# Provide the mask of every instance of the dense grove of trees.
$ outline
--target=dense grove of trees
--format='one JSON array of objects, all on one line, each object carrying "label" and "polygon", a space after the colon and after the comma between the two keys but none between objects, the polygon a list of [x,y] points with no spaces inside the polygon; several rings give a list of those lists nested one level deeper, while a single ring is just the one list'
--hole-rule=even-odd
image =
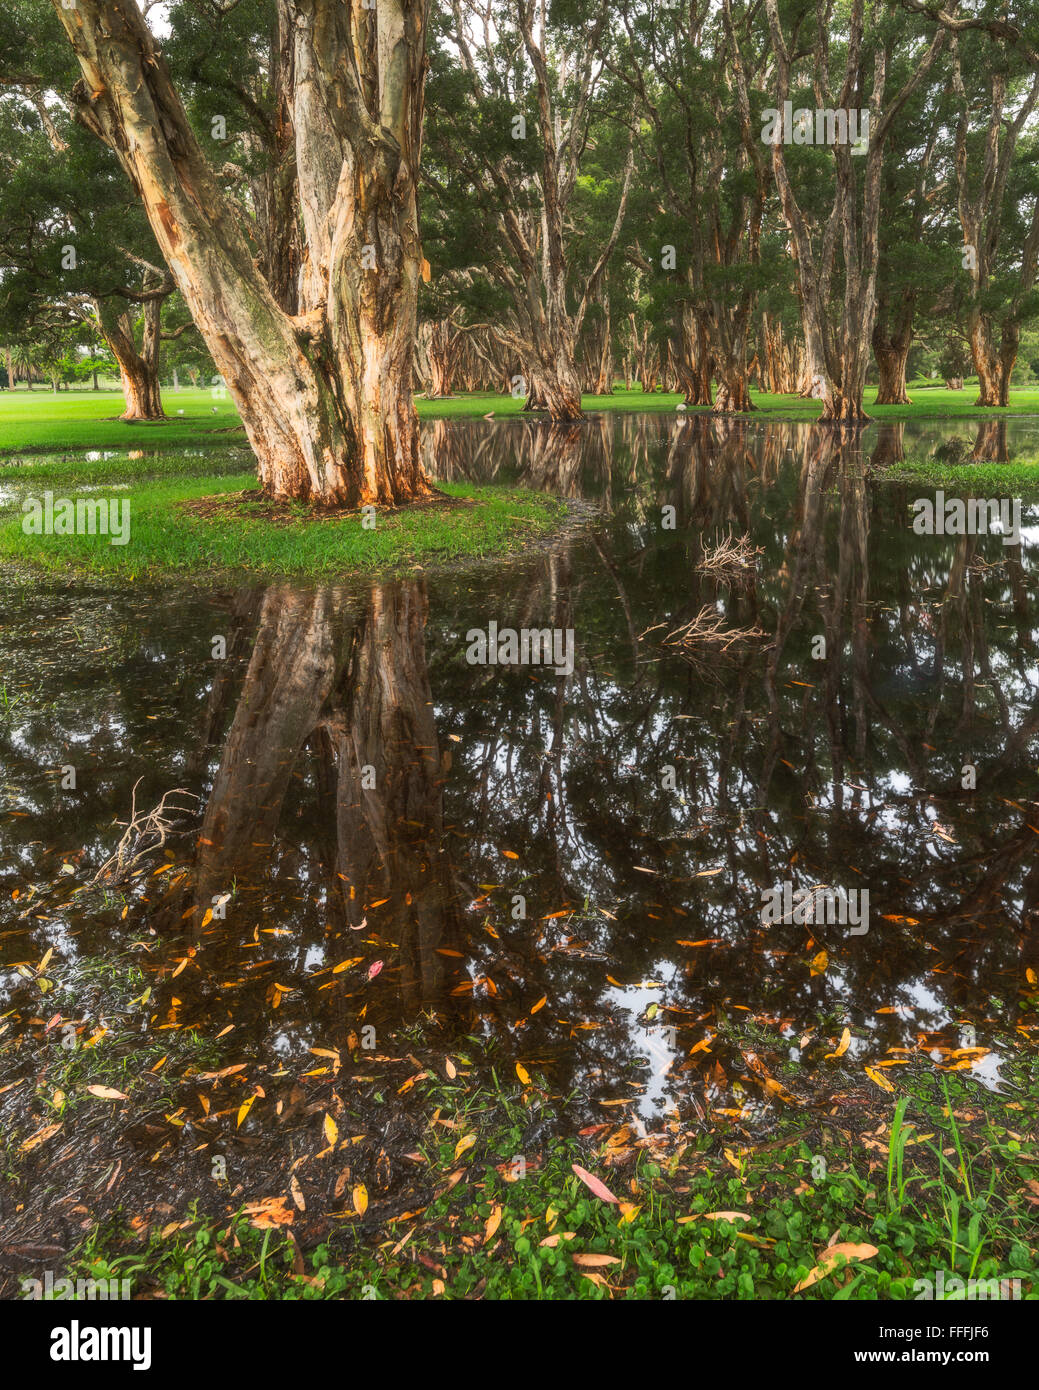
[{"label": "dense grove of trees", "polygon": [[979,406],[1006,405],[1011,381],[1031,380],[1039,295],[1039,14],[1022,0],[979,0],[969,14],[922,0],[216,0],[12,0],[0,16],[0,333],[10,378],[65,380],[89,359],[119,370],[131,419],[161,415],[160,374],[223,379],[240,410],[268,493],[332,503],[403,502],[427,491],[412,392],[510,391],[559,421],[580,417],[582,392],[609,393],[619,381],[681,390],[687,403],[726,413],[753,409],[749,386],[819,398],[824,419],[849,425],[864,419],[867,382],[884,402],[906,402],[912,377],[976,378]]}]

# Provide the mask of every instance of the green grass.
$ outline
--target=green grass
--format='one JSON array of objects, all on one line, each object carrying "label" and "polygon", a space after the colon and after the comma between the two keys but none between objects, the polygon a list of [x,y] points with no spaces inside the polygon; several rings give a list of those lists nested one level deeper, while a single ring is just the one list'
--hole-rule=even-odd
[{"label": "green grass", "polygon": [[[333,1231],[305,1258],[281,1227],[256,1228],[241,1211],[224,1220],[202,1219],[194,1208],[181,1212],[182,1229],[138,1233],[111,1219],[96,1226],[70,1262],[73,1277],[131,1278],[135,1291],[182,1299],[610,1299],[916,1299],[941,1270],[949,1297],[962,1297],[951,1280],[1020,1280],[1020,1298],[1039,1297],[1035,1223],[1023,1188],[1039,1170],[1039,1156],[1026,1152],[1001,1100],[978,1106],[976,1089],[921,1073],[870,1135],[871,1149],[857,1143],[833,1121],[812,1134],[813,1121],[795,1115],[782,1124],[778,1138],[756,1148],[706,1135],[670,1153],[631,1149],[612,1167],[605,1142],[594,1149],[576,1139],[554,1139],[528,1158],[527,1173],[509,1182],[500,1170],[523,1151],[530,1096],[497,1085],[465,1096],[436,1081],[420,1097],[435,1119],[421,1157],[433,1195],[427,1206],[400,1216],[391,1202],[381,1220],[377,1193],[362,1213],[349,1189],[333,1214]],[[574,1162],[603,1181],[623,1206],[594,1195],[573,1170]],[[824,1252],[836,1242],[858,1248],[824,1262]],[[305,1182],[324,1180],[308,1163],[297,1170]],[[458,1156],[462,1136],[474,1141]]]},{"label": "green grass", "polygon": [[914,483],[951,492],[985,496],[1009,495],[1016,496],[1039,495],[1039,462],[969,463],[955,465],[935,459],[905,460],[875,475],[881,482]]},{"label": "green grass", "polygon": [[[867,389],[864,400],[866,415],[875,420],[899,420],[970,415],[982,418],[1020,414],[1039,414],[1039,386],[1019,388],[1011,392],[1011,405],[1003,411],[975,407],[976,387],[967,385],[959,392],[929,385],[910,387],[911,406],[872,405],[875,388]],[[418,399],[420,419],[479,417],[493,411],[496,417],[523,415],[523,400],[501,395],[483,394],[461,394],[454,398],[431,401]],[[620,386],[608,396],[586,395],[581,398],[584,411],[674,411],[682,398],[681,393],[645,393],[637,388],[629,391]],[[821,413],[821,403],[791,395],[772,395],[751,389],[751,400],[762,416],[777,416],[784,419],[815,420]]]},{"label": "green grass", "polygon": [[[217,440],[245,444],[244,432],[225,433],[238,425],[238,415],[230,398],[214,399],[208,390],[165,391],[164,404],[171,418],[155,425],[128,425],[117,418],[124,408],[121,393],[111,391],[54,393],[22,390],[0,392],[0,454],[93,449],[160,448],[209,444]],[[1004,411],[975,408],[975,388],[969,384],[959,393],[940,387],[916,385],[910,388],[912,406],[873,406],[874,389],[866,390],[865,407],[869,417],[879,420],[971,416],[985,419],[1000,415],[1039,414],[1039,387],[1023,387],[1012,391],[1012,404]],[[417,399],[420,419],[477,418],[493,412],[496,418],[523,416],[523,400],[499,394],[463,394],[444,400]],[[629,391],[620,386],[609,396],[584,395],[583,406],[586,411],[674,411],[681,398],[677,393]],[[821,409],[819,403],[794,396],[777,396],[751,391],[752,399],[763,417],[805,420],[817,419]]]},{"label": "green grass", "polygon": [[465,558],[501,557],[558,530],[571,515],[571,507],[560,499],[521,489],[444,484],[441,490],[465,505],[409,508],[377,514],[375,530],[363,529],[361,515],[313,520],[302,506],[287,509],[284,520],[271,521],[262,502],[248,502],[232,515],[198,516],[179,505],[194,499],[250,490],[256,486],[253,474],[155,481],[110,495],[130,500],[130,541],[114,546],[107,535],[41,536],[24,534],[19,504],[0,523],[0,557],[58,571],[73,568],[127,579],[178,570],[215,577],[233,570],[256,574],[331,577],[355,572],[372,573]]},{"label": "green grass", "polygon": [[[234,428],[239,424],[237,412],[229,398],[214,399],[208,391],[164,392],[164,405],[171,418],[156,424],[126,424],[117,418],[125,408],[122,393],[113,391],[53,393],[21,390],[0,392],[0,453],[96,449],[163,448],[214,443],[215,439],[245,443],[244,433]],[[234,429],[233,435],[214,433]]]}]

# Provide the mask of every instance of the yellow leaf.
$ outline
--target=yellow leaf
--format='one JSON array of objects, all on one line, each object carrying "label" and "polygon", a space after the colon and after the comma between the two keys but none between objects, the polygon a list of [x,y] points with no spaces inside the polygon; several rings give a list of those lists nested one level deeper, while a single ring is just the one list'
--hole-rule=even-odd
[{"label": "yellow leaf", "polygon": [[523,1085],[530,1085],[530,1078],[528,1073],[521,1063],[517,1062],[515,1067],[517,1075]]},{"label": "yellow leaf", "polygon": [[332,1117],[326,1113],[323,1122],[323,1129],[329,1147],[335,1146],[338,1138],[338,1126]]},{"label": "yellow leaf", "polygon": [[466,1152],[476,1144],[476,1136],[473,1134],[469,1134],[460,1139],[456,1145],[454,1156],[455,1162]]},{"label": "yellow leaf", "polygon": [[204,928],[212,919],[213,914],[211,909],[207,909],[201,923],[201,927]]},{"label": "yellow leaf", "polygon": [[542,996],[532,1007],[530,1011],[531,1015],[539,1011],[544,1006],[547,1001],[547,996]]},{"label": "yellow leaf", "polygon": [[363,1216],[368,1208],[368,1196],[366,1188],[364,1184],[358,1183],[353,1190],[353,1201],[354,1207],[358,1214]]},{"label": "yellow leaf", "polygon": [[100,1098],[124,1100],[129,1099],[126,1094],[113,1088],[99,1085],[90,1085],[85,1088],[89,1093]]},{"label": "yellow leaf", "polygon": [[249,1112],[256,1098],[254,1094],[246,1099],[239,1108],[237,1115],[236,1128],[241,1126]]},{"label": "yellow leaf", "polygon": [[895,1088],[893,1085],[883,1073],[867,1065],[864,1069],[869,1078],[882,1089],[888,1092],[894,1092]]},{"label": "yellow leaf", "polygon": [[484,1238],[483,1243],[486,1244],[495,1234],[500,1224],[502,1217],[502,1209],[501,1204],[494,1204],[485,1224]]},{"label": "yellow leaf", "polygon": [[55,1122],[37,1131],[20,1145],[20,1152],[25,1153],[29,1152],[38,1145],[44,1142],[62,1129],[62,1122]]},{"label": "yellow leaf", "polygon": [[637,1204],[624,1201],[618,1202],[621,1215],[621,1224],[630,1224],[641,1209],[641,1204]]},{"label": "yellow leaf", "polygon": [[825,1055],[825,1059],[833,1059],[841,1057],[847,1050],[850,1044],[851,1035],[850,1028],[845,1027],[840,1040],[834,1052]]},{"label": "yellow leaf", "polygon": [[812,1286],[831,1272],[840,1262],[842,1257],[846,1260],[866,1260],[878,1255],[878,1247],[868,1244],[839,1243],[827,1249],[816,1266],[795,1287],[793,1292],[797,1293]]},{"label": "yellow leaf", "polygon": [[815,976],[825,972],[828,965],[828,953],[824,948],[813,958],[810,964],[810,970],[811,976]]}]

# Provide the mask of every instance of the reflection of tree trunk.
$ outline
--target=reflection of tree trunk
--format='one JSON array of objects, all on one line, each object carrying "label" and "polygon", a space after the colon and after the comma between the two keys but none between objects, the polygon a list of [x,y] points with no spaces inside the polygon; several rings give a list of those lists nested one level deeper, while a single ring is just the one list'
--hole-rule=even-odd
[{"label": "reflection of tree trunk", "polygon": [[971,456],[973,460],[991,462],[1007,462],[1009,458],[1007,438],[1007,421],[1005,417],[985,419],[980,422]]},{"label": "reflection of tree trunk", "polygon": [[198,902],[204,911],[213,895],[229,891],[233,880],[248,880],[269,861],[286,792],[301,749],[312,732],[332,688],[337,666],[332,624],[332,595],[327,588],[312,593],[274,586],[264,596],[259,628],[238,706],[213,785],[201,833],[198,867]]},{"label": "reflection of tree trunk", "polygon": [[584,435],[581,425],[546,422],[532,426],[526,433],[523,471],[521,477],[523,486],[565,497],[580,496],[580,473]]},{"label": "reflection of tree trunk", "polygon": [[870,459],[871,466],[878,468],[885,468],[904,460],[905,454],[904,434],[905,428],[903,421],[879,425],[876,445]]},{"label": "reflection of tree trunk", "polygon": [[309,592],[273,586],[264,596],[252,656],[202,824],[194,872],[166,911],[174,927],[184,918],[185,903],[194,905],[193,925],[198,927],[216,899],[236,887],[245,893],[289,864],[278,846],[294,844],[299,831],[286,835],[281,825],[290,784],[308,767],[303,786],[314,786],[321,829],[314,851],[301,850],[301,863],[323,864],[343,927],[358,927],[373,902],[380,905],[369,926],[401,950],[405,1001],[412,1010],[441,1004],[459,956],[438,954],[442,950],[457,951],[463,923],[452,865],[444,844],[442,797],[449,756],[440,754],[424,647],[427,598],[419,582],[373,587],[348,649],[338,607],[343,597],[330,587]]},{"label": "reflection of tree trunk", "polygon": [[452,864],[443,842],[443,775],[450,761],[440,753],[423,642],[428,601],[421,582],[374,587],[368,612],[355,638],[343,722],[337,729],[339,869],[357,886],[391,899],[386,908],[393,920],[393,937],[402,952],[404,998],[410,1008],[430,1008],[440,1003],[452,964],[439,950],[456,950],[463,926]]}]

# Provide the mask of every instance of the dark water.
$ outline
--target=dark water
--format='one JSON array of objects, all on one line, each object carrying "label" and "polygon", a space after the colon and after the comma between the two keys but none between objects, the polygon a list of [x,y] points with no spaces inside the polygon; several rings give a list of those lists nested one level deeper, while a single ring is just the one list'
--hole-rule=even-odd
[{"label": "dark water", "polygon": [[[602,520],[584,535],[513,563],[378,583],[115,589],[94,582],[0,579],[0,1011],[15,1028],[48,1015],[16,966],[34,966],[53,945],[52,975],[94,958],[135,951],[152,991],[149,1030],[197,1028],[227,1066],[246,1057],[321,1067],[309,1048],[355,1050],[367,1026],[372,1076],[417,1037],[496,1039],[504,1065],[543,1069],[580,1118],[638,1119],[650,1126],[743,1107],[748,1079],[798,1057],[796,1099],[825,1104],[836,1081],[825,1056],[847,1025],[854,1038],[842,1064],[854,1071],[927,1057],[996,1084],[1003,1058],[1033,1032],[1039,949],[1037,593],[1039,509],[1026,501],[1021,539],[914,535],[909,508],[920,487],[880,484],[875,473],[903,455],[1036,456],[1039,421],[875,428],[843,445],[817,426],[612,416],[571,428],[481,422],[427,426],[426,443],[441,478],[511,481],[601,503]],[[574,671],[469,664],[467,631],[498,627],[574,630]],[[763,892],[782,886],[869,891],[866,925],[761,921]],[[124,883],[89,883],[116,846],[132,808],[151,810],[176,788],[170,837],[134,863]],[[711,605],[723,627],[762,634],[684,652],[662,640]],[[726,582],[697,568],[724,535],[749,535],[753,564]]]}]

